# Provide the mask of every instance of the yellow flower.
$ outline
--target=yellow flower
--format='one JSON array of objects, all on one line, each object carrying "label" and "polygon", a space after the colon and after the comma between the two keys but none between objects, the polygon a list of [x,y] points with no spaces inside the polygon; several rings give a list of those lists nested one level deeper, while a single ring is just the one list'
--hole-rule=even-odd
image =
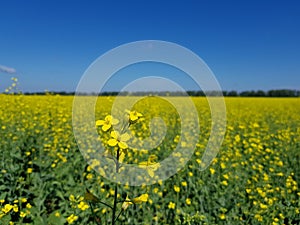
[{"label": "yellow flower", "polygon": [[181,182],[181,185],[184,187],[188,186],[187,185],[187,183],[188,182],[185,181]]},{"label": "yellow flower", "polygon": [[220,214],[219,217],[221,220],[225,220],[226,219],[226,215],[224,214]]},{"label": "yellow flower", "polygon": [[248,194],[251,193],[252,190],[250,188],[246,188],[246,191]]},{"label": "yellow flower", "polygon": [[26,215],[26,213],[21,211],[20,213],[20,217],[24,218]]},{"label": "yellow flower", "polygon": [[13,206],[9,204],[5,204],[4,206],[5,207],[1,209],[6,215],[13,207]]},{"label": "yellow flower", "polygon": [[28,168],[27,171],[28,175],[29,174],[33,172],[33,169],[32,168]]},{"label": "yellow flower", "polygon": [[125,211],[128,207],[129,205],[133,204],[129,198],[127,197],[129,196],[126,196],[126,200],[123,202],[122,206],[122,210],[124,210]]},{"label": "yellow flower", "polygon": [[175,209],[176,204],[172,202],[169,202],[168,207],[170,209]]},{"label": "yellow flower", "polygon": [[109,143],[107,144],[113,147],[117,145],[118,145],[119,148],[123,149],[127,149],[128,147],[128,145],[126,143],[130,138],[129,134],[125,133],[121,135],[116,131],[112,131],[111,134],[111,139],[109,139],[107,143]]},{"label": "yellow flower", "polygon": [[71,224],[74,223],[78,218],[79,217],[73,214],[71,214],[67,219],[68,224]]},{"label": "yellow flower", "polygon": [[14,204],[13,206],[13,210],[14,212],[18,212],[19,210],[18,205]]},{"label": "yellow flower", "polygon": [[86,178],[89,180],[93,178],[93,174],[90,173],[86,175]]},{"label": "yellow flower", "polygon": [[186,204],[189,205],[191,204],[191,199],[189,198],[186,199]]},{"label": "yellow flower", "polygon": [[125,211],[128,207],[129,205],[134,204],[140,204],[144,202],[147,202],[148,200],[149,195],[147,194],[144,194],[140,195],[141,196],[135,198],[131,201],[128,197],[129,196],[126,196],[126,200],[123,202],[122,206],[122,210],[124,210]]},{"label": "yellow flower", "polygon": [[154,171],[155,171],[159,168],[160,164],[155,162],[155,160],[158,158],[154,155],[150,155],[152,156],[149,156],[148,161],[143,162],[139,163],[139,167],[147,170],[148,173],[150,177],[154,177]]},{"label": "yellow flower", "polygon": [[223,176],[227,181],[229,179],[229,175],[228,174],[224,174]]},{"label": "yellow flower", "polygon": [[75,197],[72,193],[69,198],[70,201],[73,202],[75,201]]},{"label": "yellow flower", "polygon": [[102,130],[106,132],[107,131],[113,126],[111,125],[115,125],[119,123],[119,121],[118,120],[113,118],[111,115],[107,115],[104,120],[97,120],[96,122],[96,126],[102,126]]},{"label": "yellow flower", "polygon": [[225,180],[224,180],[220,183],[223,184],[221,185],[228,186],[228,182]]},{"label": "yellow flower", "polygon": [[260,203],[260,208],[263,209],[267,209],[268,207],[268,206],[262,203]]},{"label": "yellow flower", "polygon": [[174,191],[178,193],[180,192],[180,187],[175,185],[174,186]]},{"label": "yellow flower", "polygon": [[127,111],[129,114],[129,122],[132,124],[136,122],[137,122],[138,119],[143,116],[142,114],[136,111]]},{"label": "yellow flower", "polygon": [[148,198],[148,194],[142,194],[142,195],[133,199],[133,203],[138,204],[139,204],[143,202],[147,202]]},{"label": "yellow flower", "polygon": [[220,164],[222,169],[225,169],[226,167],[225,163],[221,162],[223,163]]},{"label": "yellow flower", "polygon": [[261,222],[262,220],[263,222],[263,217],[261,215],[257,214],[253,217],[256,219]]},{"label": "yellow flower", "polygon": [[89,208],[89,205],[83,201],[82,201],[78,204],[78,208],[82,210],[83,211],[84,211]]}]

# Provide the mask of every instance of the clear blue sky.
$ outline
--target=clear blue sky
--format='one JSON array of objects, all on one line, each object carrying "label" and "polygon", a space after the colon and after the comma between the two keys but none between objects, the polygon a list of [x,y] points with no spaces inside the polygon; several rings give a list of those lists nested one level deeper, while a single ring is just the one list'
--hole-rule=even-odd
[{"label": "clear blue sky", "polygon": [[[116,1],[21,1],[9,0],[0,2],[0,93],[10,83],[9,79],[12,75],[4,71],[4,66],[15,70],[20,83],[20,89],[24,91],[41,91],[45,90],[68,91],[74,91],[80,78],[89,65],[98,57],[107,51],[119,45],[134,41],[152,39],[174,42],[188,48],[200,56],[212,70],[224,90],[262,90],[285,88],[300,89],[300,1],[212,1]],[[193,85],[186,82],[187,88],[194,89]],[[115,88],[119,88],[117,83]]]}]

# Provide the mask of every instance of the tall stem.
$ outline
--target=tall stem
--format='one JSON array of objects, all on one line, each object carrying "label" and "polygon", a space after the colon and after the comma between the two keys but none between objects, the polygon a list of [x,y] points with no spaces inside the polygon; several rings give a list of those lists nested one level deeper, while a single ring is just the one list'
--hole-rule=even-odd
[{"label": "tall stem", "polygon": [[[114,195],[114,201],[112,215],[112,225],[115,225],[116,221],[116,217],[117,203],[118,188],[118,184],[116,182],[115,186]],[[120,149],[117,150],[116,165],[116,175],[119,171],[119,163]]]}]

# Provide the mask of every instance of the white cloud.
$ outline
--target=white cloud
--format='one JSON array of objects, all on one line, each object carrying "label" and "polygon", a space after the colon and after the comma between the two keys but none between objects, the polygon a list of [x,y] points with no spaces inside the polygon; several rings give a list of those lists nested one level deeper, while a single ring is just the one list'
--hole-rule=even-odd
[{"label": "white cloud", "polygon": [[2,72],[12,74],[16,73],[16,70],[13,68],[8,67],[1,65],[0,66],[0,72]]}]

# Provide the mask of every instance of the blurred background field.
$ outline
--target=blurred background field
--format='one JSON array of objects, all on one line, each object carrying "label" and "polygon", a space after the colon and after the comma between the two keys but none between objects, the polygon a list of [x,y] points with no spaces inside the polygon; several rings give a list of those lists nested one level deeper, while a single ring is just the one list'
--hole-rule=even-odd
[{"label": "blurred background field", "polygon": [[[210,134],[211,122],[209,107],[205,97],[192,97],[199,114],[201,133],[193,157],[181,171],[166,181],[149,186],[135,187],[120,186],[122,194],[133,196],[148,193],[150,197],[145,204],[130,206],[120,218],[120,224],[279,224],[300,224],[300,166],[300,98],[225,98],[227,110],[227,129],[223,144],[217,157],[207,170],[199,172],[199,164]],[[110,209],[101,205],[93,208],[97,218],[92,217],[90,205],[83,198],[87,188],[95,195],[109,203],[113,198],[112,183],[93,171],[84,160],[76,144],[72,131],[72,96],[48,95],[44,96],[0,95],[0,147],[1,151],[0,172],[0,224],[96,224],[106,224],[110,217]],[[155,153],[167,154],[176,143],[180,121],[176,112],[167,102],[155,97],[151,99],[146,98],[136,104],[136,108],[144,115],[145,121],[132,128],[138,136],[149,135],[148,119],[159,114],[168,126],[168,136]],[[109,113],[115,97],[99,97],[95,120],[104,118]]]}]

